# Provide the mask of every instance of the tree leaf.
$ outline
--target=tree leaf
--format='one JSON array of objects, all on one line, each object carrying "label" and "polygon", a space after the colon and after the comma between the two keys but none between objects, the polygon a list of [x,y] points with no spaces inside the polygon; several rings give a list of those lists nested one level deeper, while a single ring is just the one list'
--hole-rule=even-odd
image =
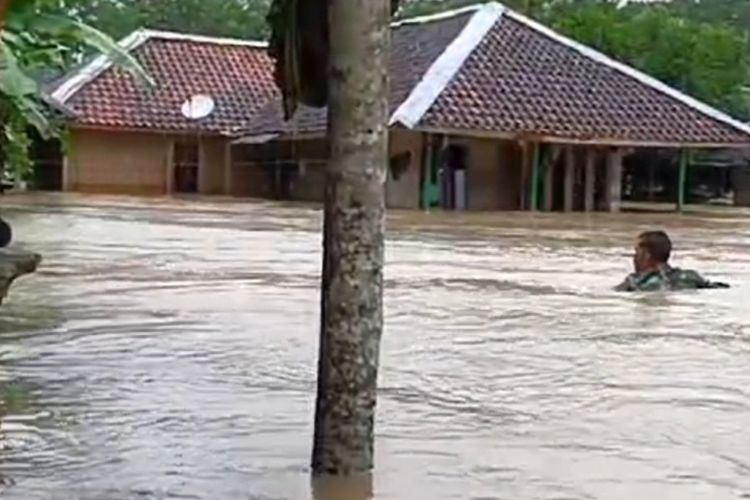
[{"label": "tree leaf", "polygon": [[97,29],[79,21],[60,16],[48,15],[39,15],[34,21],[34,25],[50,34],[60,37],[69,37],[81,44],[89,46],[112,60],[115,64],[122,67],[144,83],[151,87],[157,85],[153,79],[138,62],[137,60],[108,35]]},{"label": "tree leaf", "polygon": [[30,125],[35,128],[44,139],[48,139],[52,137],[55,131],[51,123],[46,114],[47,111],[46,104],[27,97],[24,97],[18,100],[18,107],[22,114],[25,121]]},{"label": "tree leaf", "polygon": [[18,63],[17,59],[4,40],[0,38],[0,92],[11,98],[15,98],[34,94],[38,92],[38,87],[35,81],[27,75],[23,71]]}]

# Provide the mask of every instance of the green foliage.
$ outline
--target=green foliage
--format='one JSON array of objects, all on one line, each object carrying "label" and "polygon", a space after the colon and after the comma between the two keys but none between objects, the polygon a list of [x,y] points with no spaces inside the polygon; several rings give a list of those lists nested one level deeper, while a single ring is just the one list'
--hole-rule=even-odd
[{"label": "green foliage", "polygon": [[[481,3],[476,0],[412,0],[407,1],[399,13],[399,17],[409,17],[428,14],[441,11],[460,8],[465,6],[474,5]],[[555,4],[559,3],[559,0],[506,0],[501,2],[506,6],[522,13],[535,16],[535,17],[545,12]]]},{"label": "green foliage", "polygon": [[16,382],[0,383],[0,416],[7,414],[19,414],[28,411],[32,404],[32,387],[27,386]]},{"label": "green foliage", "polygon": [[116,38],[120,38],[139,28],[149,28],[215,36],[255,39],[264,39],[270,34],[265,17],[270,4],[270,0],[79,0],[75,5],[76,11],[84,21]]},{"label": "green foliage", "polygon": [[746,0],[673,0],[666,6],[677,15],[694,20],[720,25],[731,26],[737,29],[745,32],[750,30],[750,3]]},{"label": "green foliage", "polygon": [[110,37],[73,17],[48,13],[66,3],[58,0],[18,0],[11,4],[4,27],[0,35],[0,151],[2,155],[1,168],[9,165],[18,178],[27,177],[30,168],[29,151],[30,140],[28,135],[30,127],[36,130],[44,138],[60,134],[61,127],[33,75],[53,67],[62,67],[72,54],[86,46],[106,55],[141,78],[144,82],[153,83],[131,55],[122,50]]},{"label": "green foliage", "polygon": [[583,7],[569,8],[556,18],[554,25],[557,29],[582,42],[594,47],[647,73],[676,88],[736,115],[747,116],[748,110],[742,89],[748,80],[748,48],[746,35],[734,28],[719,24],[712,24],[676,16],[670,7],[654,6],[619,9],[613,5],[600,3]]}]

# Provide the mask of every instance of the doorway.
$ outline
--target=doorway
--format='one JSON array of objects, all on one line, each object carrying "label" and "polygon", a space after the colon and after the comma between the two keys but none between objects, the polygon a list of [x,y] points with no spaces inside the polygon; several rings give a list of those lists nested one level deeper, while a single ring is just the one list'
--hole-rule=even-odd
[{"label": "doorway", "polygon": [[63,187],[63,152],[61,143],[57,140],[45,140],[40,137],[35,135],[33,139],[31,151],[32,159],[34,167],[33,174],[30,179],[33,189],[43,191],[62,191]]},{"label": "doorway", "polygon": [[198,193],[199,187],[200,151],[200,145],[198,141],[192,140],[178,140],[174,146],[174,166],[173,170],[174,180],[174,189],[176,193],[185,194],[194,194]]},{"label": "doorway", "polygon": [[468,152],[466,147],[458,145],[448,145],[442,152],[442,158],[440,174],[441,194],[441,207],[446,210],[456,210],[460,211],[468,209],[467,161]]}]

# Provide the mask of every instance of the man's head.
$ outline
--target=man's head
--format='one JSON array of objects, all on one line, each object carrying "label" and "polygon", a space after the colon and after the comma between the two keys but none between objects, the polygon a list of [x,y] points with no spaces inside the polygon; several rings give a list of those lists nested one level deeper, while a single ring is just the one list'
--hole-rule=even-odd
[{"label": "man's head", "polygon": [[667,264],[671,255],[672,247],[671,241],[666,233],[662,231],[647,231],[639,235],[637,241],[635,250],[634,261],[635,271],[639,273],[655,269],[665,264]]}]

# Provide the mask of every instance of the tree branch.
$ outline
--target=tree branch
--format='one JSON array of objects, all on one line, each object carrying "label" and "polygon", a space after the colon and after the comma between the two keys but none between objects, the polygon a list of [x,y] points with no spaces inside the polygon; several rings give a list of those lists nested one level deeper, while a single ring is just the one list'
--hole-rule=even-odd
[{"label": "tree branch", "polygon": [[13,0],[0,0],[0,30],[2,30],[4,26],[7,13],[8,10]]}]

